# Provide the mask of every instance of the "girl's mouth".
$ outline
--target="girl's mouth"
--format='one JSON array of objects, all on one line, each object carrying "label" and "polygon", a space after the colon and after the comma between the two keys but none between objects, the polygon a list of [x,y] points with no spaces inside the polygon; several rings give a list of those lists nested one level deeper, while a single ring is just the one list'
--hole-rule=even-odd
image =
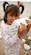
[{"label": "girl's mouth", "polygon": [[10,20],[10,22],[13,22],[15,20]]}]

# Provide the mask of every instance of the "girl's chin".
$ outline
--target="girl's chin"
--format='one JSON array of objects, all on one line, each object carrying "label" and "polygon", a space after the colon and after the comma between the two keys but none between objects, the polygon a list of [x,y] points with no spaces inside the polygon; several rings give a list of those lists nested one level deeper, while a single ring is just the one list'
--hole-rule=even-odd
[{"label": "girl's chin", "polygon": [[14,21],[10,22],[12,21],[6,23],[9,25],[11,25],[13,22]]},{"label": "girl's chin", "polygon": [[13,22],[12,22],[10,23],[8,24],[11,25],[12,25]]}]

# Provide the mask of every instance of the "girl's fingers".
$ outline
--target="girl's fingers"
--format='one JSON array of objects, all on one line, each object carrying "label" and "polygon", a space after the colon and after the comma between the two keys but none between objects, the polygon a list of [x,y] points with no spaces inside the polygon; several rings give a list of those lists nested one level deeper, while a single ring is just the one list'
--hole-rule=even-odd
[{"label": "girl's fingers", "polygon": [[27,24],[31,27],[31,21],[30,20],[26,20]]},{"label": "girl's fingers", "polygon": [[26,20],[27,24],[31,24],[31,21],[30,20]]},{"label": "girl's fingers", "polygon": [[[20,23],[20,25],[18,27],[18,31],[25,30],[26,30],[27,26],[24,24]],[[21,24],[21,28],[20,26]]]},{"label": "girl's fingers", "polygon": [[29,24],[29,20],[26,20],[26,23]]},{"label": "girl's fingers", "polygon": [[[20,24],[18,27],[18,31],[22,31],[21,30]],[[21,24],[22,26],[22,23]]]},{"label": "girl's fingers", "polygon": [[19,24],[23,27],[21,28],[26,28],[26,25],[21,23]]},{"label": "girl's fingers", "polygon": [[20,23],[20,24],[18,27],[18,29],[20,29],[20,25],[21,25],[22,27],[22,23]]},{"label": "girl's fingers", "polygon": [[20,31],[20,24],[18,27],[18,31]]},{"label": "girl's fingers", "polygon": [[18,26],[18,29],[20,29],[20,26]]},{"label": "girl's fingers", "polygon": [[21,23],[20,24],[20,25],[25,26],[25,24]]}]

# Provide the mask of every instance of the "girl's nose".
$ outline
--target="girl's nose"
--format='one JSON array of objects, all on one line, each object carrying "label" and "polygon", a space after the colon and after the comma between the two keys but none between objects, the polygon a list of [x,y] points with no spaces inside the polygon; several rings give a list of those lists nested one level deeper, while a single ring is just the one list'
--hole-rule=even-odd
[{"label": "girl's nose", "polygon": [[13,17],[13,20],[17,18]]}]

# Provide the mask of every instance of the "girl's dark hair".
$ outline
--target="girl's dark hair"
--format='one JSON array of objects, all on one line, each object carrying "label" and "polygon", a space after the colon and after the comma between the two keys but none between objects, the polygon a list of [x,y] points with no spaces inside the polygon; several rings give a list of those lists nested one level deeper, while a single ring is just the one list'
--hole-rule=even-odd
[{"label": "girl's dark hair", "polygon": [[[19,16],[19,10],[18,6],[17,6],[13,4],[9,5],[10,4],[8,2],[4,2],[3,4],[3,8],[5,13],[4,19],[5,23],[7,22],[7,18],[6,18],[8,13],[10,13],[10,16],[16,16],[14,17]],[[21,13],[22,15],[23,11],[23,9]],[[7,8],[6,6],[8,4]],[[5,8],[5,7],[6,7],[6,8]]]}]

